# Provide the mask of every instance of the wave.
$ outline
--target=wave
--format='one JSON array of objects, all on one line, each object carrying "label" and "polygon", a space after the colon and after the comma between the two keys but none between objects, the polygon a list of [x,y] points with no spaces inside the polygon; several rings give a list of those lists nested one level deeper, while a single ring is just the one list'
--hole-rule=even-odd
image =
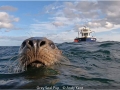
[{"label": "wave", "polygon": [[[24,86],[24,88],[31,88],[36,85],[34,83],[39,86],[40,85],[42,86],[43,84],[40,82],[45,81],[53,81],[52,84],[53,85],[58,86],[67,85],[74,86],[79,85],[88,86],[92,86],[92,85],[96,86],[100,85],[101,86],[119,85],[120,83],[120,59],[120,42],[110,41],[106,41],[104,42],[82,42],[80,43],[68,42],[57,44],[59,43],[56,44],[59,49],[62,50],[64,56],[70,61],[72,65],[62,65],[59,67],[61,72],[59,73],[56,72],[56,71],[49,69],[42,69],[44,71],[41,76],[41,69],[34,69],[34,70],[26,72],[22,74],[18,75],[12,74],[14,75],[8,75],[0,74],[0,87],[1,85],[4,89],[7,84],[8,84],[7,81],[11,80],[12,78],[13,82],[17,82],[17,84],[10,84],[16,86],[17,89],[18,88],[22,86]],[[18,55],[19,46],[17,47],[0,47],[0,72],[2,72],[3,67],[7,64],[8,60],[13,56]],[[18,83],[18,80],[25,81],[23,82],[27,81],[27,86],[26,83]],[[51,85],[51,83],[47,83],[43,85]],[[2,84],[2,79],[5,83],[6,82],[5,84]],[[29,84],[28,82],[30,82],[30,86]],[[19,87],[17,87],[18,84]]]}]

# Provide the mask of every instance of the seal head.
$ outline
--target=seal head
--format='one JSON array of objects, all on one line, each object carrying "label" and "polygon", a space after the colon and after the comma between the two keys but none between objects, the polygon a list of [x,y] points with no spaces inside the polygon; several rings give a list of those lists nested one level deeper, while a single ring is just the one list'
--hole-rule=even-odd
[{"label": "seal head", "polygon": [[49,66],[54,64],[58,62],[59,62],[60,58],[61,54],[62,56],[61,50],[59,50],[55,44],[54,43],[54,42],[44,37],[32,37],[30,38],[29,38],[23,41],[19,50],[19,56],[20,60],[18,61],[20,61],[22,65],[31,66],[39,67],[42,66]]}]

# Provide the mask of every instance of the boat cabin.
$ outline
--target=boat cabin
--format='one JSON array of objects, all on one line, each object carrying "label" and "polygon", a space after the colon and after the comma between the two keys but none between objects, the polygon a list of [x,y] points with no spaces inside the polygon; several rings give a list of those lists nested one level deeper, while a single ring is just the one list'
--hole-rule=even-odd
[{"label": "boat cabin", "polygon": [[[74,42],[80,42],[84,41],[95,42],[96,40],[96,38],[92,36],[92,38],[90,34],[94,31],[91,31],[89,28],[83,27],[85,28],[79,29],[78,33],[78,38],[77,36],[74,40]],[[80,34],[81,36],[80,38],[79,36]]]},{"label": "boat cabin", "polygon": [[78,38],[80,33],[84,39],[85,38],[91,37],[90,34],[91,33],[93,32],[88,28],[84,27],[85,28],[81,29],[82,30],[78,32]]}]

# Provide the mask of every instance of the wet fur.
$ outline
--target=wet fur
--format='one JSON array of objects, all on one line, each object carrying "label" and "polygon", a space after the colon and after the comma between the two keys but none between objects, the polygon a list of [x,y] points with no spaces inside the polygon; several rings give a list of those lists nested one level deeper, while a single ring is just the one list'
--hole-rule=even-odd
[{"label": "wet fur", "polygon": [[[58,62],[59,62],[60,58],[61,60],[62,54],[61,52],[52,41],[47,39],[48,38],[43,38],[39,40],[41,41],[40,42],[44,41],[45,43],[46,44],[39,46],[41,47],[35,47],[38,49],[36,49],[33,47],[29,45],[28,44],[28,43],[25,44],[27,45],[22,46],[24,45],[22,44],[19,51],[19,57],[21,64],[27,66],[25,67],[30,66],[36,66],[34,67],[47,66],[53,65]],[[28,38],[30,39],[26,39],[23,43],[25,42],[30,42],[28,41],[32,40],[32,38]],[[53,44],[55,48],[51,48],[51,45],[49,44]]]}]

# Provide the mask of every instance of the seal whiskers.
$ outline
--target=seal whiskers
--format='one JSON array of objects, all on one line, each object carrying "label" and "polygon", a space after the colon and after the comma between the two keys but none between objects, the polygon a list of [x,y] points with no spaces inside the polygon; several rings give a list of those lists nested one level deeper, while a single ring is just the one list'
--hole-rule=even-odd
[{"label": "seal whiskers", "polygon": [[[20,59],[16,57],[18,57],[18,55],[15,56],[13,56],[10,60],[9,58],[9,63],[7,64],[5,68],[5,72],[3,73],[10,73],[8,74],[13,73],[19,73],[25,71],[25,68],[23,64],[22,66],[19,60]],[[16,58],[18,59],[13,59]]]}]

